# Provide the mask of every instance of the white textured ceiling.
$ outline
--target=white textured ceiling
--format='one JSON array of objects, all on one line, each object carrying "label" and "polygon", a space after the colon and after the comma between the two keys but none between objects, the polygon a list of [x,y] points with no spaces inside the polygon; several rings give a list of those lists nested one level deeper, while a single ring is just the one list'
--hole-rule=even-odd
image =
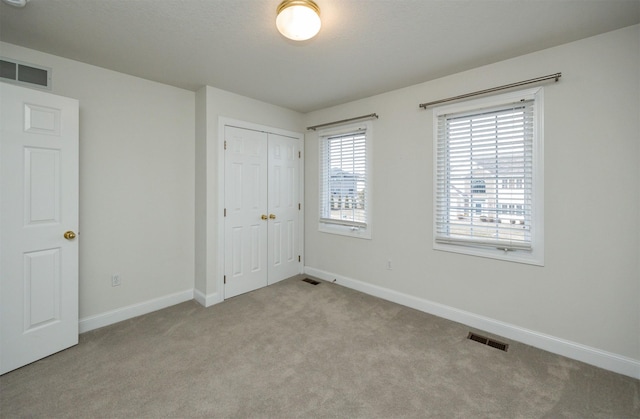
[{"label": "white textured ceiling", "polygon": [[640,23],[640,0],[315,0],[321,9],[323,26],[317,38],[299,43],[283,38],[275,28],[275,10],[281,0],[32,0],[21,10],[0,3],[0,40],[10,43],[191,90],[208,85],[302,112],[306,112],[388,91],[627,26]]}]

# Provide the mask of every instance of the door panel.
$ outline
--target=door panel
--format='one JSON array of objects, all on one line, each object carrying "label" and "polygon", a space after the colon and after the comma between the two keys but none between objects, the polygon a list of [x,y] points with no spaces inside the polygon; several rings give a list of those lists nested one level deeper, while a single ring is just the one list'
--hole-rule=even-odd
[{"label": "door panel", "polygon": [[60,161],[60,150],[45,149],[25,147],[24,182],[25,212],[25,225],[33,225],[39,223],[60,223],[60,188],[57,186],[61,184]]},{"label": "door panel", "polygon": [[299,219],[299,141],[293,138],[269,133],[269,189],[268,204],[270,217],[269,224],[269,284],[294,276],[300,272],[298,233]]},{"label": "door panel", "polygon": [[60,321],[60,282],[61,252],[59,248],[25,253],[24,260],[24,329],[27,333],[38,327]]},{"label": "door panel", "polygon": [[225,155],[225,271],[226,281],[224,293],[226,299],[267,285],[267,220],[263,220],[262,216],[267,214],[267,134],[255,131],[225,126],[225,138],[227,149]]},{"label": "door panel", "polygon": [[63,237],[66,230],[77,231],[78,225],[78,101],[22,87],[0,83],[0,132],[0,210],[0,256],[0,322],[1,326],[0,361],[0,373],[4,373],[78,343],[78,239],[68,240]]}]

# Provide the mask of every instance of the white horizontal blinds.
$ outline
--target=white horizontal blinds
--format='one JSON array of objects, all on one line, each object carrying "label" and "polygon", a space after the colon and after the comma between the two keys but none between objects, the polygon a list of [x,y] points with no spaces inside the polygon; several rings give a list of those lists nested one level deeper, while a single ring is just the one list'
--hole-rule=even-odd
[{"label": "white horizontal blinds", "polygon": [[357,227],[367,227],[366,206],[366,131],[362,130],[352,132],[321,137],[322,151],[322,159],[321,176],[322,182],[320,222],[334,224]]},{"label": "white horizontal blinds", "polygon": [[531,242],[534,116],[534,100],[530,100],[479,111],[438,116],[437,133],[436,208],[436,242],[496,247],[507,249],[531,250]]}]

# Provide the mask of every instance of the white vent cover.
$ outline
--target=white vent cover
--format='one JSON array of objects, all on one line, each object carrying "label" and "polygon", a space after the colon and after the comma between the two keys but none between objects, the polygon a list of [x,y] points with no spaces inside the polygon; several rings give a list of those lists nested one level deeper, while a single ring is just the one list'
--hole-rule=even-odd
[{"label": "white vent cover", "polygon": [[4,57],[0,57],[0,80],[44,89],[51,89],[51,69],[46,67],[39,66],[11,59]]}]

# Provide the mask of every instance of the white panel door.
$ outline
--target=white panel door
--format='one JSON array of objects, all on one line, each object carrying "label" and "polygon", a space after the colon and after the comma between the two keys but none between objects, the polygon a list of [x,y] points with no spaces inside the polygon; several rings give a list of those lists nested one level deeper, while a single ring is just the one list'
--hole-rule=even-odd
[{"label": "white panel door", "polygon": [[75,236],[78,226],[78,104],[76,100],[0,82],[0,210],[0,302],[1,341],[0,346],[0,373],[5,373],[78,343],[78,240]]},{"label": "white panel door", "polygon": [[299,141],[294,138],[273,134],[268,134],[269,161],[268,194],[269,224],[268,235],[269,239],[268,260],[269,265],[268,282],[271,284],[298,274],[300,269],[299,252],[299,174]]},{"label": "white panel door", "polygon": [[268,223],[267,200],[267,165],[268,161],[267,148],[267,134],[257,131],[225,126],[225,212],[225,276],[226,280],[224,294],[226,299],[267,285],[268,270],[267,257],[267,233]]}]

